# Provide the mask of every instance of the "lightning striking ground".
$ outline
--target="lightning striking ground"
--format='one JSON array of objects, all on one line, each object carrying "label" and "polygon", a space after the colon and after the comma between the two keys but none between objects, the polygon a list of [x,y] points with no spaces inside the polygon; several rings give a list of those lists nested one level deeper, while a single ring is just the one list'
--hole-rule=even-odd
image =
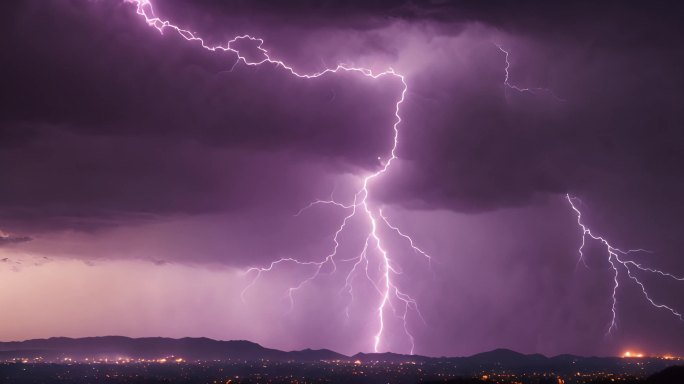
[{"label": "lightning striking ground", "polygon": [[[403,322],[403,329],[411,346],[409,353],[413,354],[415,345],[414,338],[409,329],[408,318],[409,311],[414,311],[422,319],[415,299],[400,290],[393,278],[402,272],[396,268],[379,232],[379,226],[384,225],[408,241],[412,250],[431,261],[432,257],[416,246],[411,238],[390,223],[380,210],[370,205],[368,200],[372,182],[387,172],[396,157],[396,152],[399,136],[399,126],[402,121],[400,109],[405,99],[408,87],[405,77],[390,68],[381,72],[375,72],[370,69],[339,64],[335,67],[312,73],[300,73],[283,61],[271,58],[268,51],[263,46],[264,40],[247,34],[235,37],[223,45],[210,45],[195,33],[156,16],[151,0],[122,0],[135,5],[137,14],[143,18],[147,24],[162,33],[168,30],[176,33],[185,40],[199,44],[203,48],[213,52],[220,51],[233,53],[237,59],[234,66],[241,62],[247,66],[257,66],[270,64],[283,69],[293,76],[304,79],[312,79],[341,72],[350,72],[374,79],[385,77],[392,77],[401,83],[402,89],[395,103],[395,121],[393,125],[393,144],[387,160],[382,165],[380,170],[365,176],[351,203],[343,204],[332,199],[315,201],[298,213],[316,205],[329,205],[349,212],[344,218],[334,234],[332,251],[320,261],[302,261],[295,258],[282,258],[274,261],[265,267],[252,267],[245,272],[255,274],[253,279],[240,294],[244,298],[245,291],[253,286],[262,275],[285,263],[292,263],[300,266],[312,268],[312,273],[296,285],[288,289],[287,293],[291,306],[294,305],[294,293],[318,277],[325,266],[329,264],[334,272],[337,268],[336,259],[339,246],[339,235],[344,232],[352,218],[362,214],[369,227],[362,252],[356,257],[340,261],[355,261],[347,275],[343,289],[353,298],[352,284],[360,266],[365,265],[365,276],[377,290],[379,301],[376,309],[377,321],[377,330],[373,337],[372,343],[374,351],[379,352],[383,346],[383,337],[387,327],[386,316],[389,311],[388,306]],[[254,61],[249,59],[232,45],[242,40],[248,40],[254,43],[263,56],[262,60]],[[369,270],[369,252],[372,249],[378,258],[380,266],[380,277],[373,277]],[[402,310],[397,314],[396,307],[401,306]]]},{"label": "lightning striking ground", "polygon": [[601,236],[595,234],[585,224],[582,220],[582,213],[577,207],[576,202],[582,202],[577,198],[566,194],[566,198],[577,218],[577,223],[582,232],[581,243],[578,249],[579,257],[578,263],[582,262],[586,267],[584,248],[586,246],[588,239],[597,241],[604,247],[607,254],[607,260],[614,272],[613,278],[612,301],[612,315],[610,324],[607,330],[608,335],[617,327],[617,294],[620,283],[621,270],[626,272],[629,279],[639,286],[645,299],[655,308],[666,310],[676,317],[680,320],[684,321],[684,315],[672,307],[661,303],[656,302],[648,292],[645,285],[638,277],[634,275],[635,269],[641,271],[660,275],[660,276],[680,281],[684,281],[684,277],[678,277],[672,274],[653,268],[645,267],[638,263],[624,258],[630,254],[648,252],[647,250],[641,249],[636,249],[624,250],[614,247],[608,240]]},{"label": "lightning striking ground", "polygon": [[[383,346],[383,337],[387,328],[386,315],[392,313],[403,321],[403,330],[411,346],[410,353],[414,353],[415,339],[410,331],[408,315],[412,311],[423,321],[416,300],[399,289],[394,277],[402,273],[389,253],[380,232],[380,226],[394,233],[406,241],[413,252],[422,257],[431,265],[432,257],[416,245],[413,239],[398,227],[391,224],[380,208],[376,208],[368,202],[372,183],[386,173],[397,158],[396,151],[399,138],[399,127],[402,121],[401,107],[405,100],[408,88],[405,77],[391,68],[381,72],[375,72],[367,68],[350,66],[342,64],[312,73],[301,73],[281,60],[271,58],[262,39],[247,34],[234,37],[223,45],[210,45],[195,33],[174,24],[157,16],[150,0],[122,0],[135,6],[136,12],[147,24],[161,33],[172,31],[184,39],[198,44],[203,48],[213,52],[220,51],[233,53],[237,59],[231,69],[240,63],[251,67],[269,64],[284,70],[293,76],[303,79],[311,79],[342,72],[356,73],[372,79],[391,77],[400,82],[402,87],[394,105],[393,144],[388,157],[379,170],[364,177],[351,202],[346,204],[332,199],[314,201],[297,213],[301,214],[306,210],[319,205],[340,209],[346,212],[333,236],[332,250],[321,261],[303,261],[291,257],[275,260],[265,267],[252,267],[245,272],[255,276],[240,294],[243,299],[246,291],[255,284],[263,274],[271,271],[280,265],[288,263],[311,269],[311,273],[294,286],[288,289],[287,294],[292,308],[294,304],[294,294],[321,275],[325,266],[330,265],[333,274],[338,269],[337,263],[353,262],[345,278],[345,283],[340,292],[345,293],[353,300],[354,296],[353,282],[361,273],[372,285],[377,292],[378,302],[375,312],[377,317],[377,330],[372,339],[373,350],[379,352]],[[581,212],[575,204],[576,198],[565,195],[577,217],[577,223],[582,232],[578,263],[583,263],[586,267],[584,248],[589,239],[600,242],[606,249],[609,264],[614,271],[612,297],[611,320],[607,333],[611,332],[617,325],[617,295],[620,284],[621,271],[626,271],[628,279],[639,286],[645,298],[653,307],[666,310],[679,319],[684,320],[682,313],[667,305],[656,302],[648,292],[643,282],[634,274],[635,270],[654,274],[678,281],[684,281],[684,277],[679,277],[664,271],[644,266],[626,257],[631,253],[647,251],[640,249],[624,251],[611,245],[605,238],[596,235],[583,223]],[[350,221],[358,215],[362,216],[369,228],[361,251],[356,257],[338,260],[339,236],[351,225]],[[510,82],[510,70],[509,52],[496,43],[497,48],[505,55],[504,86],[521,93],[549,94],[559,101],[564,101],[546,88],[520,87]],[[250,60],[232,45],[246,39],[254,43],[263,56],[262,60]],[[379,276],[374,276],[369,269],[371,250],[379,262]],[[349,306],[345,312],[349,317]]]}]

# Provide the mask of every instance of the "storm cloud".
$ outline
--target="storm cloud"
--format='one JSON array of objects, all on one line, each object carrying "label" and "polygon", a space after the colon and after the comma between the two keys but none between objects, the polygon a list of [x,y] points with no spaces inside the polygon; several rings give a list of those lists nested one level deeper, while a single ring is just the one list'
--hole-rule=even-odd
[{"label": "storm cloud", "polygon": [[[663,320],[659,313],[624,319],[625,336],[600,343],[605,321],[588,321],[608,303],[610,273],[598,249],[587,259],[593,270],[573,274],[580,233],[563,197],[567,192],[582,199],[586,222],[620,244],[654,251],[642,260],[675,271],[684,271],[682,230],[684,174],[682,90],[684,86],[683,26],[666,4],[630,6],[617,2],[551,4],[547,2],[482,2],[174,1],[155,2],[156,11],[219,45],[242,33],[262,37],[270,54],[303,72],[315,72],[340,63],[381,71],[392,68],[405,76],[408,89],[401,111],[396,160],[385,175],[373,181],[369,199],[410,232],[443,263],[441,274],[408,280],[424,303],[431,328],[419,328],[419,352],[434,354],[462,353],[503,346],[542,352],[612,353],[627,342],[651,343],[654,349],[682,348],[664,334],[682,329],[669,322],[661,333],[638,325]],[[392,147],[395,106],[403,84],[390,75],[375,80],[349,72],[303,81],[277,65],[245,66],[231,53],[212,53],[171,33],[159,34],[135,16],[134,7],[121,1],[37,0],[6,4],[0,27],[4,57],[0,81],[0,228],[20,235],[0,236],[0,248],[60,259],[138,265],[141,260],[180,275],[195,267],[243,268],[294,255],[312,261],[327,253],[342,212],[315,208],[293,216],[311,201],[330,198],[350,203],[363,177],[382,168]],[[332,346],[351,352],[364,346],[348,337],[318,343],[331,331],[322,324],[312,332],[312,303],[281,327],[293,335],[262,337],[276,346]],[[289,281],[278,274],[275,282],[254,289],[264,297]],[[641,312],[638,292],[628,292],[624,312]],[[657,297],[678,302],[679,287],[659,289]],[[240,51],[259,56],[254,42],[244,40]],[[341,326],[334,312],[324,315],[331,325]],[[361,250],[342,246],[342,251],[353,255]],[[81,266],[68,265],[69,270],[83,273]],[[313,304],[323,299],[307,293]],[[223,334],[215,323],[212,335]],[[15,335],[33,335],[29,329]]]}]

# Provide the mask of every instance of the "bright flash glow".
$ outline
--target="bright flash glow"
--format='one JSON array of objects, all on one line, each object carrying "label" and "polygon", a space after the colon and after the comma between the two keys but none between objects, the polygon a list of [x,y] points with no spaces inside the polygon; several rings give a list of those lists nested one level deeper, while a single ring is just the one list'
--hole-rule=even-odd
[{"label": "bright flash glow", "polygon": [[[253,286],[263,274],[284,263],[290,263],[312,268],[312,273],[287,291],[291,306],[294,304],[294,293],[319,276],[324,266],[330,264],[334,272],[337,268],[335,260],[339,246],[338,236],[345,230],[350,220],[357,215],[363,216],[369,227],[362,252],[356,257],[344,261],[355,261],[347,276],[344,290],[353,298],[352,283],[361,265],[365,266],[365,276],[377,290],[379,301],[376,311],[378,327],[372,341],[374,351],[378,352],[381,348],[386,327],[385,317],[389,306],[403,322],[403,329],[411,345],[410,354],[414,353],[414,336],[409,332],[408,317],[409,311],[415,311],[422,320],[416,300],[399,289],[392,278],[401,272],[394,268],[392,259],[385,246],[380,233],[379,226],[384,225],[408,241],[412,250],[431,261],[431,257],[415,245],[413,240],[395,226],[391,225],[379,209],[371,205],[368,200],[371,183],[385,173],[395,159],[401,121],[400,108],[405,99],[407,88],[406,78],[391,68],[381,72],[375,72],[370,69],[339,64],[335,67],[312,73],[300,73],[283,61],[271,58],[268,51],[262,47],[264,40],[248,35],[236,36],[223,45],[209,45],[195,33],[174,24],[157,16],[149,0],[123,0],[135,5],[137,14],[143,18],[147,24],[162,33],[168,30],[176,33],[185,40],[197,43],[203,48],[212,52],[219,51],[234,53],[237,59],[236,64],[241,62],[249,67],[270,64],[283,69],[293,76],[303,79],[312,79],[340,72],[351,72],[373,79],[384,77],[394,78],[401,83],[402,88],[394,106],[393,145],[380,170],[365,176],[351,204],[342,204],[331,199],[314,201],[297,214],[315,205],[328,205],[349,211],[334,234],[332,251],[320,261],[316,262],[298,260],[294,258],[284,258],[271,262],[267,267],[252,267],[246,272],[254,274],[254,278],[241,293],[243,299],[246,290]],[[249,40],[257,44],[257,48],[263,56],[262,60],[252,61],[232,45],[241,40]],[[369,258],[371,249],[381,264],[379,279],[372,277],[368,270]],[[403,308],[397,312],[397,306]]]},{"label": "bright flash glow", "polygon": [[637,353],[629,351],[627,351],[623,353],[623,357],[626,358],[643,358],[645,354],[641,353]]},{"label": "bright flash glow", "polygon": [[582,232],[581,243],[578,249],[579,257],[578,262],[587,266],[584,252],[584,248],[588,240],[593,240],[602,244],[606,251],[607,260],[614,272],[613,278],[612,301],[612,318],[606,334],[610,334],[616,326],[617,308],[617,292],[620,285],[620,272],[625,271],[629,279],[635,283],[641,290],[644,297],[650,305],[656,308],[665,310],[669,312],[680,320],[684,321],[683,315],[675,309],[667,305],[659,303],[653,300],[642,281],[637,278],[634,274],[634,269],[644,272],[648,272],[679,281],[684,281],[684,278],[656,269],[642,266],[642,265],[627,258],[630,254],[648,252],[647,250],[639,249],[622,250],[611,245],[608,240],[595,234],[586,226],[582,220],[582,215],[576,203],[582,203],[578,198],[569,196],[567,193],[566,198],[577,217],[577,223]]}]

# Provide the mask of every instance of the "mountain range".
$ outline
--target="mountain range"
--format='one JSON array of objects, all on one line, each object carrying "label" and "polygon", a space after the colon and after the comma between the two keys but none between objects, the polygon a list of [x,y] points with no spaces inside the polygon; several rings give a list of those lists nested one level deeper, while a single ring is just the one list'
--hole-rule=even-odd
[{"label": "mountain range", "polygon": [[656,372],[682,362],[657,358],[628,359],[616,357],[586,357],[571,355],[561,355],[549,357],[539,354],[524,354],[506,349],[500,349],[464,357],[432,357],[391,353],[359,353],[352,356],[347,356],[327,349],[287,351],[266,348],[256,343],[243,340],[223,341],[206,338],[185,338],[177,339],[156,337],[146,338],[133,338],[118,336],[71,338],[60,337],[45,339],[38,339],[16,342],[0,342],[0,361],[13,359],[42,357],[46,361],[60,361],[66,358],[77,360],[108,358],[114,360],[118,358],[141,359],[156,359],[173,356],[182,358],[187,361],[257,361],[261,360],[298,362],[339,361],[368,363],[373,362],[399,363],[408,362],[427,364],[447,364],[462,372],[478,372],[483,370],[500,369],[529,372],[533,371],[558,372],[595,371],[605,370],[639,374]]}]

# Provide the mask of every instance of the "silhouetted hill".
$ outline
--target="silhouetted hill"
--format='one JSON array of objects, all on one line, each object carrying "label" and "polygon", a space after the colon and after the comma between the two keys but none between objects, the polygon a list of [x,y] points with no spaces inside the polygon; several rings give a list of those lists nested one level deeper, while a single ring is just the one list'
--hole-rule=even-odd
[{"label": "silhouetted hill", "polygon": [[649,384],[663,384],[680,383],[684,383],[684,366],[673,366],[668,368],[649,377],[646,381]]},{"label": "silhouetted hill", "polygon": [[388,352],[383,353],[357,353],[350,358],[355,361],[358,360],[364,363],[369,362],[390,362],[394,363],[411,362],[422,362],[427,361],[432,359],[424,356],[416,355],[407,355]]},{"label": "silhouetted hill", "polygon": [[471,356],[466,359],[471,363],[478,364],[493,364],[511,367],[528,366],[532,365],[536,366],[548,364],[549,360],[548,358],[540,354],[525,355],[508,349],[497,349],[492,351],[482,353]]},{"label": "silhouetted hill", "polygon": [[62,337],[46,339],[37,339],[20,342],[6,342],[0,343],[0,351],[40,351],[46,353],[48,358],[59,357],[68,357],[79,359],[88,357],[93,358],[115,358],[120,357],[153,359],[173,355],[192,360],[257,360],[261,359],[278,360],[289,360],[287,352],[262,347],[258,344],[243,340],[231,341],[219,341],[206,338],[184,338],[180,339],[162,338],[132,338],[117,336],[93,337],[75,339]]},{"label": "silhouetted hill", "polygon": [[297,361],[304,361],[308,362],[326,360],[326,361],[343,360],[349,360],[349,357],[327,349],[314,350],[310,349],[303,349],[305,350],[287,352],[289,359]]},{"label": "silhouetted hill", "polygon": [[[50,362],[67,357],[79,360],[90,358],[104,359],[131,358],[155,359],[172,356],[181,357],[190,361],[202,360],[241,361],[252,361],[261,360],[307,362],[339,360],[346,361],[401,363],[410,362],[434,364],[446,364],[453,371],[463,375],[476,375],[484,371],[499,371],[503,369],[513,372],[550,372],[563,373],[611,371],[639,376],[653,374],[666,368],[677,362],[655,358],[629,359],[614,357],[585,357],[570,355],[561,355],[550,358],[539,354],[523,354],[507,349],[498,349],[466,357],[430,357],[389,353],[359,353],[349,357],[327,349],[314,350],[310,349],[289,352],[266,348],[258,344],[244,340],[228,341],[220,341],[206,338],[188,338],[176,339],[156,337],[146,338],[132,338],[116,336],[105,337],[36,339],[19,342],[0,342],[0,360],[7,360],[15,358],[31,358],[41,356]],[[674,377],[681,374],[682,367],[675,367],[662,373],[662,377]],[[654,380],[661,380],[660,376],[654,375]]]}]

